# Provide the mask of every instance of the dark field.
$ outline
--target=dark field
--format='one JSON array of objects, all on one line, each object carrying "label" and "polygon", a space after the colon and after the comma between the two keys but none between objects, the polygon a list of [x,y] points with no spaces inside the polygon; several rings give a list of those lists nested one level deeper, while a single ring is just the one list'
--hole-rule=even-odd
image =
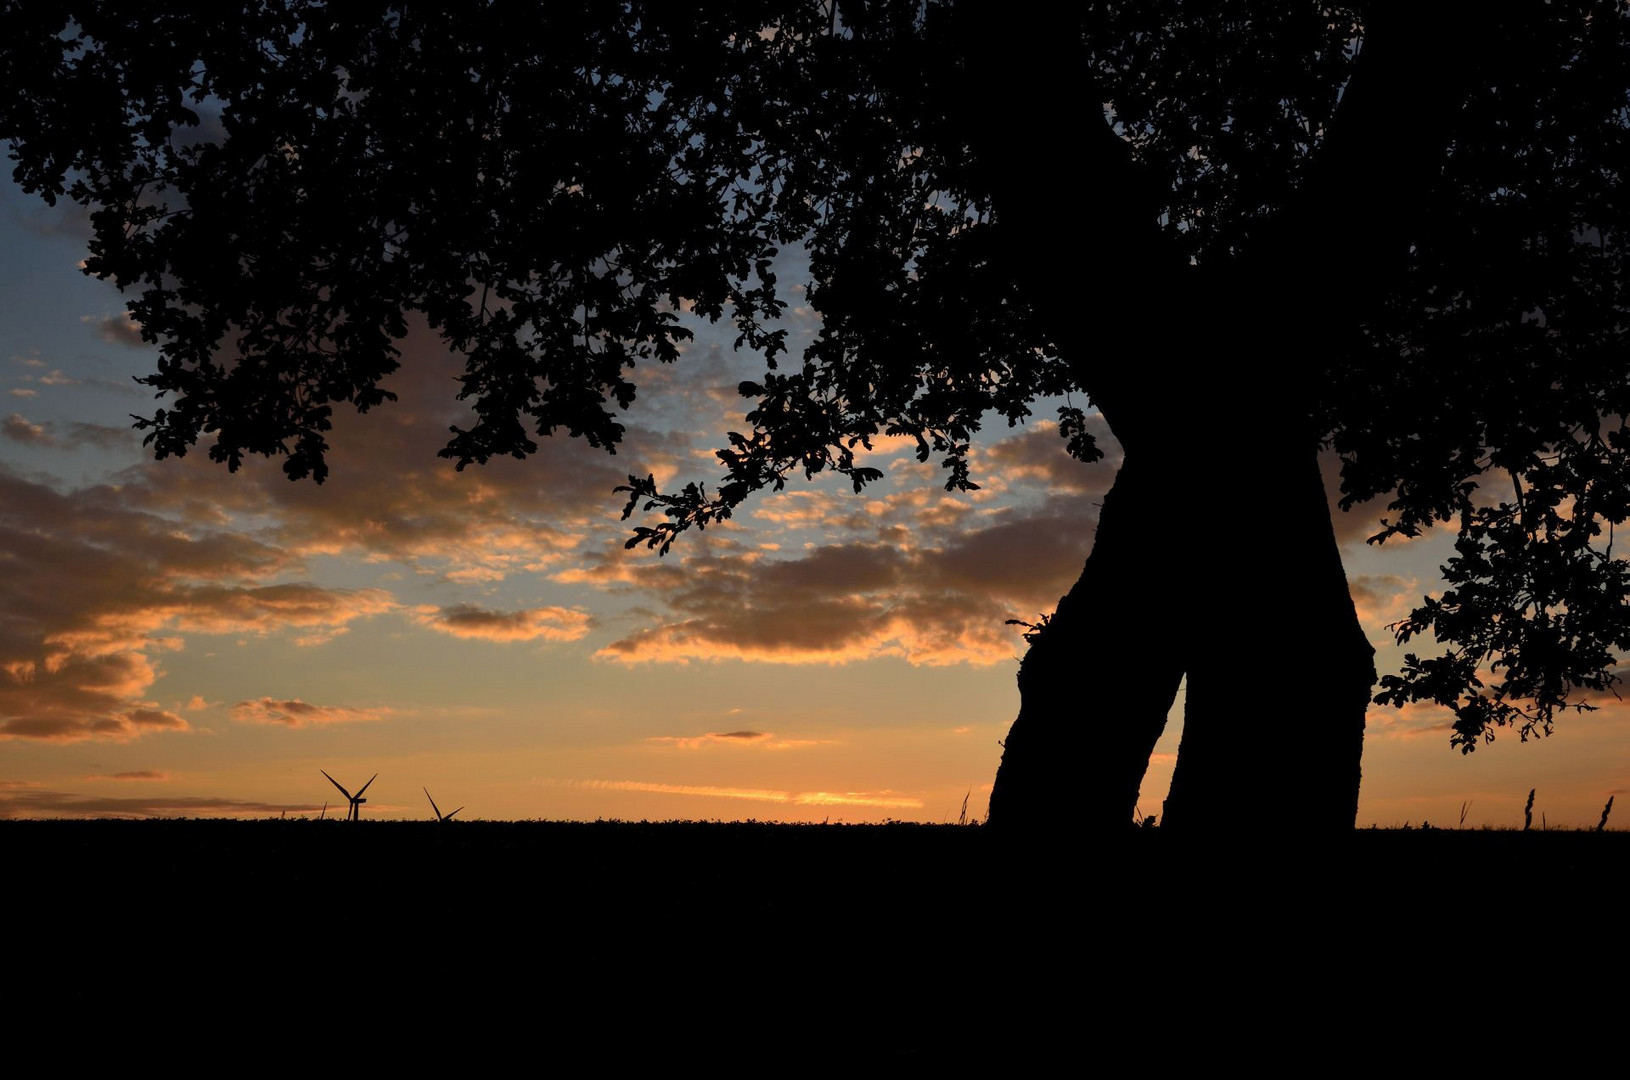
[{"label": "dark field", "polygon": [[[1630,833],[1367,830],[1315,844],[1287,835],[1180,842],[1153,829],[1114,839],[1024,846],[981,827],[637,824],[201,821],[0,822],[9,964],[7,1013],[27,1037],[72,1053],[159,1054],[166,1061],[227,1069],[244,1054],[292,1064],[334,1054],[344,1074],[366,1061],[456,1068],[460,1075],[526,1069],[616,1070],[616,1062],[803,1073],[879,1061],[957,1070],[967,1064],[1077,1068],[1104,1053],[1154,1054],[1171,1063],[1248,1054],[1260,1065],[1292,1066],[1325,1038],[1349,1039],[1373,1017],[1399,1008],[1445,1024],[1509,998],[1593,1007],[1616,992],[1622,1019]],[[1244,1032],[1268,1026],[1268,1042],[1237,1044]]]}]

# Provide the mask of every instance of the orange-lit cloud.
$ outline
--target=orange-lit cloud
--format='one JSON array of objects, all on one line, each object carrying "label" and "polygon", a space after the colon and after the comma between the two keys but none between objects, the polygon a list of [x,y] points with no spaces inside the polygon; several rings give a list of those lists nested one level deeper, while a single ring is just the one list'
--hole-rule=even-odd
[{"label": "orange-lit cloud", "polygon": [[1079,573],[1093,536],[1095,506],[1076,498],[1068,506],[1005,510],[982,516],[980,527],[914,532],[917,543],[909,548],[884,541],[886,522],[877,541],[817,545],[792,558],[713,551],[682,556],[682,570],[610,559],[615,581],[626,581],[663,601],[665,618],[619,637],[597,653],[599,658],[627,662],[735,659],[763,662],[840,664],[888,655],[929,666],[962,663],[986,665],[1010,660],[1023,647],[1005,620],[1050,609]]},{"label": "orange-lit cloud", "polygon": [[317,804],[283,804],[212,797],[188,796],[98,797],[30,788],[20,789],[0,789],[0,818],[14,819],[23,818],[185,817],[189,816],[260,817],[294,813],[317,813]]},{"label": "orange-lit cloud", "polygon": [[[12,737],[61,742],[76,742],[90,739],[125,741],[157,731],[186,731],[191,726],[176,714],[156,708],[136,708],[89,714],[77,714],[70,708],[48,706],[20,715],[0,717],[0,738]],[[63,696],[72,699],[79,688],[70,686]],[[5,703],[0,695],[0,706]]]},{"label": "orange-lit cloud", "polygon": [[252,457],[234,474],[198,453],[178,461],[148,462],[131,472],[142,507],[199,521],[225,514],[251,514],[270,520],[275,543],[295,556],[342,555],[403,562],[457,584],[489,585],[525,574],[558,571],[575,562],[575,553],[589,531],[616,519],[622,501],[613,491],[633,471],[671,474],[690,448],[690,435],[669,435],[632,426],[616,458],[571,437],[539,438],[537,451],[524,461],[503,457],[460,471],[437,455],[454,425],[468,427],[475,420],[468,406],[456,400],[454,382],[463,365],[428,333],[416,328],[402,343],[402,368],[384,382],[399,398],[364,415],[336,415],[325,484],[289,483],[276,462]]},{"label": "orange-lit cloud", "polygon": [[[864,603],[847,604],[834,602],[800,611],[794,623],[778,612],[747,612],[728,621],[689,620],[634,632],[596,652],[598,658],[629,663],[735,659],[744,661],[795,664],[842,664],[894,656],[925,667],[962,663],[986,665],[1012,658],[1016,649],[999,610],[992,610],[986,619],[947,620],[945,612],[931,612],[938,620],[932,625]],[[822,636],[821,627],[830,627],[832,635]]]},{"label": "orange-lit cloud", "polygon": [[599,650],[598,658],[629,663],[733,659],[786,664],[840,664],[894,656],[917,665],[1009,662],[1024,646],[1005,621],[1050,610],[1078,576],[1095,534],[1098,502],[1113,480],[1121,451],[1097,417],[1107,460],[1088,466],[1069,458],[1054,425],[1043,422],[974,454],[980,481],[1011,495],[997,504],[942,490],[943,469],[911,459],[889,462],[895,491],[881,486],[859,499],[833,486],[776,492],[753,506],[758,533],[736,547],[714,535],[686,536],[665,560],[631,558],[621,551],[584,551],[573,568],[556,572],[555,580],[658,601],[655,613]]},{"label": "orange-lit cloud", "polygon": [[[208,586],[192,589],[175,603],[150,609],[149,615],[184,631],[221,634],[234,633],[266,633],[292,628],[321,631],[321,640],[343,631],[352,621],[394,610],[395,602],[387,591],[371,588],[351,590],[322,588],[305,582],[243,588]],[[310,635],[297,640],[304,644],[316,643]]]},{"label": "orange-lit cloud", "polygon": [[229,528],[192,524],[135,508],[125,486],[101,486],[63,493],[0,468],[0,633],[0,735],[51,740],[127,739],[155,731],[186,731],[187,721],[144,700],[159,675],[158,656],[184,646],[183,633],[293,633],[307,644],[331,638],[356,620],[394,609],[393,597],[380,589],[330,589],[299,582],[265,582],[295,565],[287,552]]},{"label": "orange-lit cloud", "polygon": [[98,774],[88,775],[80,778],[87,781],[111,780],[118,781],[169,781],[171,777],[169,773],[152,770],[137,770],[105,774]]},{"label": "orange-lit cloud", "polygon": [[920,809],[924,803],[919,799],[896,795],[890,792],[795,792],[779,790],[671,784],[639,781],[587,780],[563,782],[569,786],[600,790],[625,791],[735,799],[795,805],[862,806],[903,809]]},{"label": "orange-lit cloud", "polygon": [[280,700],[264,697],[257,700],[238,702],[231,707],[231,717],[238,722],[281,725],[293,728],[301,728],[343,723],[375,721],[388,717],[393,711],[388,708],[362,708],[318,705],[297,699]]},{"label": "orange-lit cloud", "polygon": [[440,632],[463,638],[504,642],[542,639],[548,641],[576,641],[587,635],[594,624],[587,612],[554,606],[512,611],[486,610],[467,603],[446,607],[422,606],[415,609],[414,618],[419,624]]},{"label": "orange-lit cloud", "polygon": [[1386,626],[1405,617],[1420,598],[1419,579],[1391,574],[1381,575],[1353,575],[1347,580],[1359,619],[1371,632],[1386,633]]},{"label": "orange-lit cloud", "polygon": [[853,513],[852,503],[831,492],[809,489],[781,491],[763,498],[751,509],[754,518],[785,528],[803,528],[827,525],[848,513]]},{"label": "orange-lit cloud", "polygon": [[696,736],[651,736],[647,741],[667,744],[683,749],[691,750],[714,746],[748,747],[763,750],[783,750],[830,744],[832,740],[810,739],[789,739],[765,732],[743,730],[728,732],[712,732]]},{"label": "orange-lit cloud", "polygon": [[1449,710],[1429,702],[1413,702],[1399,708],[1387,707],[1372,707],[1366,714],[1366,738],[1407,739],[1430,735],[1441,739],[1447,744],[1449,735],[1453,728],[1453,715]]}]

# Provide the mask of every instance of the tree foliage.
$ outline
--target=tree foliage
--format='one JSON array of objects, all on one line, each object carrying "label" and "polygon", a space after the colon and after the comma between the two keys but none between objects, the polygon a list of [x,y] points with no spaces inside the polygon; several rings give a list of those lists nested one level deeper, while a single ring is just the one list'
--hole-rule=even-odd
[{"label": "tree foliage", "polygon": [[[908,435],[966,489],[970,438],[991,412],[1017,423],[1040,396],[1078,394],[1058,417],[1071,454],[1097,457],[1081,406],[1108,403],[1115,375],[1147,364],[1161,320],[1258,310],[1255,334],[1300,344],[1268,419],[1341,453],[1345,503],[1387,493],[1390,513],[1377,542],[1449,523],[1459,532],[1444,594],[1428,598],[1396,628],[1403,642],[1431,633],[1442,645],[1383,681],[1381,702],[1437,701],[1457,712],[1455,741],[1468,750],[1505,722],[1529,733],[1613,684],[1615,658],[1630,646],[1630,583],[1611,539],[1630,511],[1630,360],[1624,287],[1630,64],[1625,5],[1597,0],[1461,13],[1395,3],[1097,3],[1014,31],[1008,7],[976,2],[883,3],[734,0],[681,11],[657,2],[491,3],[457,11],[289,0],[211,8],[106,0],[63,7],[8,2],[0,16],[0,126],[24,188],[92,207],[95,238],[86,270],[136,292],[130,309],[161,357],[149,384],[165,403],[138,422],[157,456],[186,453],[201,438],[231,468],[247,453],[281,456],[289,477],[320,479],[334,406],[377,407],[413,312],[468,358],[460,392],[479,418],[441,451],[460,465],[528,452],[560,430],[615,451],[641,363],[674,361],[687,334],[675,311],[729,320],[770,370],[740,388],[752,405],[720,454],[722,481],[663,493],[651,478],[630,477],[628,507],[665,512],[630,540],[666,550],[681,530],[726,518],[751,492],[831,469],[861,487],[878,476],[854,455],[878,435]],[[1072,94],[1028,103],[1059,114],[1054,144],[1005,146],[969,123],[1002,63],[1015,102],[1038,70]],[[805,249],[822,329],[802,357],[787,356],[772,260],[794,243]],[[1061,250],[1035,234],[1050,205],[1084,199],[1103,220],[1103,251]],[[1014,232],[1054,278],[1077,276],[1078,311],[1048,310],[1014,265]],[[1194,454],[1249,455],[1248,432],[1170,432]],[[993,195],[993,170],[1021,171],[1039,209]],[[1120,414],[1159,418],[1162,387],[1146,378]],[[1140,268],[1101,264],[1134,246]]]}]

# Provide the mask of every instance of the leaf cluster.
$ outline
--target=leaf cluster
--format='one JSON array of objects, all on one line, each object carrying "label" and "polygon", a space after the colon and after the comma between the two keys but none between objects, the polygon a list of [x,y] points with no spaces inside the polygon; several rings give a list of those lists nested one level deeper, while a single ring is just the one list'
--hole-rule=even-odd
[{"label": "leaf cluster", "polygon": [[1549,730],[1558,711],[1587,708],[1616,682],[1615,660],[1630,644],[1625,558],[1613,552],[1612,534],[1630,512],[1626,420],[1630,415],[1630,301],[1624,287],[1630,215],[1623,174],[1630,157],[1630,37],[1624,5],[1578,4],[1540,8],[1482,51],[1478,76],[1460,104],[1422,229],[1415,231],[1403,270],[1347,354],[1332,365],[1325,423],[1343,460],[1343,504],[1387,494],[1389,514],[1372,543],[1417,536],[1441,521],[1457,525],[1456,554],[1443,569],[1447,592],[1425,599],[1394,628],[1401,644],[1429,633],[1440,643],[1436,656],[1409,654],[1401,674],[1383,677],[1380,704],[1432,701],[1455,712],[1453,743],[1469,752],[1501,725],[1515,724],[1523,738]]},{"label": "leaf cluster", "polygon": [[780,232],[755,169],[752,134],[737,112],[758,109],[760,76],[781,44],[758,33],[778,15],[776,4],[736,2],[695,14],[648,3],[492,4],[457,10],[381,4],[329,5],[304,1],[210,7],[110,1],[54,6],[8,4],[0,14],[0,137],[11,143],[17,181],[50,200],[66,195],[95,209],[88,272],[137,292],[129,310],[161,353],[157,373],[143,380],[169,403],[138,422],[158,457],[184,453],[207,433],[212,457],[235,469],[245,453],[281,456],[288,476],[322,479],[333,406],[348,402],[363,411],[391,397],[377,384],[395,368],[410,316],[422,318],[467,360],[458,395],[474,404],[475,425],[455,429],[443,454],[463,465],[536,450],[535,438],[561,431],[613,450],[624,432],[617,415],[634,401],[636,362],[673,362],[689,335],[676,311],[734,320],[739,343],[774,356],[786,332],[769,325],[782,309],[771,264]]}]

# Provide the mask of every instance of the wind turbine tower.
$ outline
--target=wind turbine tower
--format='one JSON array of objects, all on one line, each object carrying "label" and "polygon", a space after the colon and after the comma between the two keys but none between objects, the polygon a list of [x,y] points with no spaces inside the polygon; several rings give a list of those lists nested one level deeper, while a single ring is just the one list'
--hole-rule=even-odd
[{"label": "wind turbine tower", "polygon": [[363,796],[366,790],[377,777],[377,772],[354,796],[323,770],[320,770],[323,774],[349,801],[348,821],[360,821],[360,805],[367,801]]}]

